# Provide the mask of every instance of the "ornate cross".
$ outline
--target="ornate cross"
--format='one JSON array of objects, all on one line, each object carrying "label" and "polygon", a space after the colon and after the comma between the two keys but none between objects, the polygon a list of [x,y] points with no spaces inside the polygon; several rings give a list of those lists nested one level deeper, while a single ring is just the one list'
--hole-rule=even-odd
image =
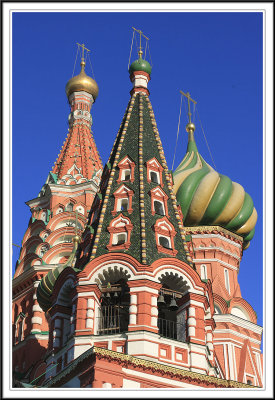
[{"label": "ornate cross", "polygon": [[85,47],[84,43],[82,44],[77,43],[78,46],[81,47],[82,47],[82,58],[84,61],[84,49],[88,52],[90,52],[90,50]]},{"label": "ornate cross", "polygon": [[139,33],[140,37],[140,51],[139,49],[140,53],[142,51],[141,42],[141,36],[142,36],[147,40],[149,40],[149,38],[144,35],[142,31],[137,29],[133,27],[131,28],[138,33]]},{"label": "ornate cross", "polygon": [[190,105],[190,101],[191,101],[195,104],[197,104],[197,102],[190,97],[190,93],[189,92],[185,93],[180,90],[180,93],[186,97],[188,101],[188,111],[189,123],[191,123],[191,116]]}]

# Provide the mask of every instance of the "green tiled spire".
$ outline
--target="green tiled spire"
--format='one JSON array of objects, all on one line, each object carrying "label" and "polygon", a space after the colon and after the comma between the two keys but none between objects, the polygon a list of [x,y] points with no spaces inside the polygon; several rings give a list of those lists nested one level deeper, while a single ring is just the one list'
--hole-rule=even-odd
[{"label": "green tiled spire", "polygon": [[[100,193],[102,197],[100,209],[97,218],[92,221],[93,213],[91,213],[88,223],[94,230],[90,255],[90,260],[114,250],[107,249],[110,242],[110,234],[108,228],[111,222],[121,214],[131,221],[132,228],[129,248],[116,251],[131,255],[140,262],[147,265],[152,263],[156,260],[165,257],[176,257],[187,262],[191,261],[186,243],[182,224],[178,212],[175,196],[173,192],[171,177],[168,170],[153,111],[148,95],[141,91],[133,93],[127,108],[110,156],[103,173]],[[174,244],[174,254],[164,253],[158,250],[154,228],[156,221],[165,217],[156,213],[152,214],[151,196],[150,191],[156,187],[160,187],[167,199],[167,207],[166,218],[173,227],[175,234],[173,238]],[[123,184],[133,192],[131,212],[125,211],[114,212],[115,202],[114,194]],[[134,179],[119,183],[119,169],[118,165],[127,156],[134,164]],[[147,163],[153,159],[157,160],[162,169],[162,185],[152,182],[148,182],[147,175]]]}]

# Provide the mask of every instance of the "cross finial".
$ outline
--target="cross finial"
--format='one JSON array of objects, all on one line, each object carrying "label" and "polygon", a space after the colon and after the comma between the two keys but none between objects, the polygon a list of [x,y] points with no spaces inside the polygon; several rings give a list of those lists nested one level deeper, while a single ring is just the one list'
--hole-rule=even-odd
[{"label": "cross finial", "polygon": [[84,56],[84,50],[87,50],[85,51],[90,52],[90,50],[85,47],[84,42],[83,44],[79,44],[77,41],[77,45],[82,48],[82,62],[84,62],[85,61]]},{"label": "cross finial", "polygon": [[140,35],[140,41],[139,50],[138,52],[140,59],[143,53],[141,43],[141,36],[142,36],[147,40],[149,40],[149,38],[144,35],[142,31],[137,29],[133,27],[131,28]]},{"label": "cross finial", "polygon": [[188,113],[189,123],[191,123],[191,114],[192,116],[190,109],[190,101],[191,101],[195,104],[197,104],[197,102],[191,98],[190,94],[189,92],[185,93],[180,90],[180,93],[186,97],[188,101]]}]

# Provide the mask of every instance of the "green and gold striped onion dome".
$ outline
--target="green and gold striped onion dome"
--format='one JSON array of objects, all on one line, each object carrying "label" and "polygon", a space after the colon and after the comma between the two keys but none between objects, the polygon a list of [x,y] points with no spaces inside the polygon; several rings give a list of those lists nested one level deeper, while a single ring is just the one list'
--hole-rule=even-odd
[{"label": "green and gold striped onion dome", "polygon": [[173,173],[174,183],[174,189],[177,200],[181,206],[183,215],[183,222],[185,226],[197,226],[218,225],[242,237],[244,241],[243,246],[244,249],[248,248],[251,240],[255,232],[255,226],[257,219],[257,213],[250,195],[246,193],[242,186],[229,178],[217,172],[208,164],[204,160],[199,153],[194,139],[193,132],[189,132],[189,138],[187,152],[180,164]]}]

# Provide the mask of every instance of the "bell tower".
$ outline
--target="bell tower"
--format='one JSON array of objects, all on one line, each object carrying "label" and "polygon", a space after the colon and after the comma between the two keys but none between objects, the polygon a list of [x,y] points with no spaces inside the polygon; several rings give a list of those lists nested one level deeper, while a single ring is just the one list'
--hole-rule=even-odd
[{"label": "bell tower", "polygon": [[94,79],[86,75],[84,53],[90,51],[82,44],[81,72],[69,80],[66,86],[66,93],[71,109],[69,116],[69,125],[68,134],[56,161],[37,197],[27,202],[31,212],[30,222],[22,241],[22,245],[13,280],[13,364],[15,373],[23,377],[31,374],[30,378],[34,378],[46,368],[43,359],[48,346],[49,330],[47,319],[37,300],[37,288],[41,279],[51,271],[53,272],[67,262],[73,249],[73,237],[84,230],[88,213],[98,189],[102,171],[102,163],[91,131],[92,123],[91,108],[98,95],[98,86]]}]

